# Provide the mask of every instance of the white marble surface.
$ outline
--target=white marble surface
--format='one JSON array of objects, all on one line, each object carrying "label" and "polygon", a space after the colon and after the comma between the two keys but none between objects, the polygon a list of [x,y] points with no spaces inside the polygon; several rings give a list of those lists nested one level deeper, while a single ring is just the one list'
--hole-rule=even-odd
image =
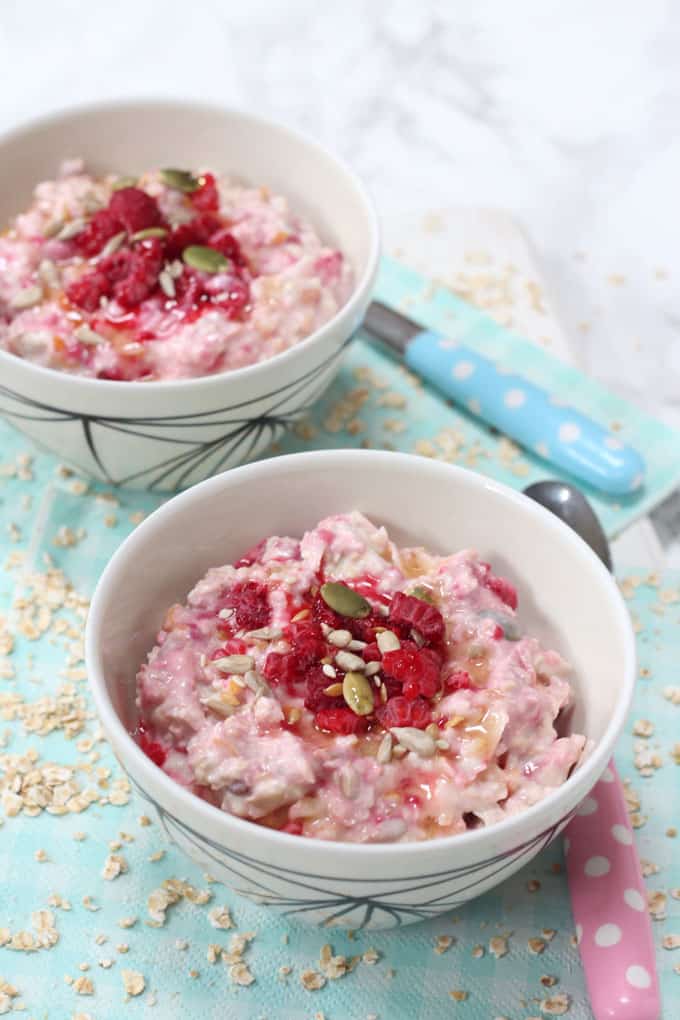
[{"label": "white marble surface", "polygon": [[116,5],[73,0],[67,2],[3,0],[0,4],[0,130],[36,114],[75,102],[119,96],[168,95],[210,99],[255,110],[306,130],[349,160],[370,185],[382,217],[388,250],[398,247],[427,257],[428,236],[420,227],[428,214],[460,205],[498,207],[510,213],[529,236],[579,366],[680,428],[680,307],[677,217],[680,145],[675,128],[680,100],[680,6],[658,0],[570,0],[448,2],[433,0],[352,0],[326,5],[314,0],[117,0]]}]

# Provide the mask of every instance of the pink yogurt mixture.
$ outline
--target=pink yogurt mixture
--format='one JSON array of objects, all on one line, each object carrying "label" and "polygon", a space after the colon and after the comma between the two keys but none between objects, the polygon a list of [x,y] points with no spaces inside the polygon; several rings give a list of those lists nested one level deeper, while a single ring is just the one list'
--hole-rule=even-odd
[{"label": "pink yogurt mixture", "polygon": [[[420,840],[459,833],[521,811],[564,783],[584,751],[585,737],[575,734],[558,736],[556,721],[572,702],[567,665],[557,652],[543,649],[537,639],[523,634],[515,612],[517,593],[471,550],[440,558],[420,548],[397,548],[384,530],[357,512],[327,518],[301,539],[270,537],[237,563],[211,569],[182,604],[170,607],[154,648],[138,672],[139,744],[170,777],[225,811],[285,831],[326,840],[381,842]],[[360,608],[360,615],[342,615],[337,609],[338,589]]]},{"label": "pink yogurt mixture", "polygon": [[116,380],[168,380],[201,376],[255,364],[295,345],[331,318],[345,303],[352,290],[352,270],[342,253],[323,244],[311,225],[291,210],[286,199],[262,188],[240,186],[212,172],[147,171],[138,179],[96,178],[86,173],[81,160],[64,162],[59,178],[38,184],[29,210],[17,216],[0,238],[0,348],[40,365],[83,376]]}]

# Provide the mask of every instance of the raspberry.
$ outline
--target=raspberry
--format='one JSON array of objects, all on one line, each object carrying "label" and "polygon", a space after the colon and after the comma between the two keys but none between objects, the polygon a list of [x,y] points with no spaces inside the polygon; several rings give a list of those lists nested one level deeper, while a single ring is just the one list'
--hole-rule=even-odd
[{"label": "raspberry", "polygon": [[173,230],[166,241],[166,246],[168,258],[179,258],[186,247],[193,245],[207,245],[211,236],[217,233],[221,228],[221,220],[209,213],[203,213],[194,217],[188,222],[180,225]]},{"label": "raspberry", "polygon": [[286,630],[286,636],[292,647],[292,651],[296,656],[302,671],[318,661],[325,654],[326,646],[317,623],[312,620],[305,620],[289,624]]},{"label": "raspberry", "polygon": [[377,643],[371,641],[360,653],[365,662],[380,661],[381,657],[381,653]]},{"label": "raspberry", "polygon": [[439,609],[425,601],[398,591],[394,596],[390,608],[389,618],[391,623],[408,630],[415,629],[429,643],[439,643],[444,636],[445,628],[443,617]]},{"label": "raspberry", "polygon": [[518,600],[517,591],[510,581],[506,579],[498,577],[489,572],[482,583],[487,588],[493,592],[507,605],[513,610],[517,610]]},{"label": "raspberry", "polygon": [[383,657],[383,669],[387,675],[402,682],[402,690],[405,697],[413,700],[420,694],[430,698],[438,691],[440,683],[440,663],[439,656],[429,648],[418,649],[414,643],[408,641],[403,643],[399,650],[386,653]]},{"label": "raspberry", "polygon": [[66,289],[66,295],[71,303],[90,313],[96,311],[100,306],[100,297],[108,297],[111,292],[111,283],[105,273],[100,270],[96,270],[80,277],[69,284]]},{"label": "raspberry", "polygon": [[135,187],[126,187],[118,190],[113,193],[109,202],[108,209],[109,214],[130,233],[160,225],[162,217],[155,199],[144,191]]},{"label": "raspberry", "polygon": [[267,625],[270,619],[270,610],[267,587],[255,581],[237,582],[237,584],[226,594],[224,601],[224,607],[235,608],[235,617],[238,627],[248,630],[258,629]]},{"label": "raspberry", "polygon": [[202,280],[199,274],[194,270],[189,268],[185,268],[182,273],[175,281],[175,291],[177,304],[185,312],[197,308],[204,297],[205,293]]},{"label": "raspberry", "polygon": [[234,276],[230,281],[228,287],[216,295],[212,297],[212,303],[226,310],[230,319],[237,318],[247,305],[250,299],[250,292],[248,284]]},{"label": "raspberry", "polygon": [[121,231],[122,225],[119,219],[106,208],[100,210],[95,213],[81,232],[74,237],[73,242],[80,254],[88,257],[92,257],[98,254],[109,239]]},{"label": "raspberry", "polygon": [[300,679],[300,675],[295,654],[292,652],[281,653],[272,651],[267,656],[264,663],[263,673],[266,679],[273,683],[284,683],[290,687],[293,684]]},{"label": "raspberry", "polygon": [[314,712],[324,709],[343,706],[343,697],[330,697],[323,692],[333,681],[323,673],[322,668],[318,667],[307,671],[306,678],[307,687],[304,701],[305,707]]},{"label": "raspberry", "polygon": [[200,187],[195,191],[190,194],[190,199],[194,207],[202,211],[217,211],[219,207],[219,195],[214,175],[210,173],[206,173],[201,178],[202,182]]},{"label": "raspberry", "polygon": [[149,737],[144,723],[140,722],[138,726],[138,735],[139,745],[142,750],[158,767],[162,767],[167,757],[167,753],[163,747],[159,742],[153,740]]},{"label": "raspberry", "polygon": [[241,250],[238,240],[234,236],[227,228],[222,228],[210,237],[210,247],[214,248],[219,251],[226,257],[230,259],[236,266],[241,267],[246,265],[246,261]]},{"label": "raspberry", "polygon": [[448,675],[445,679],[444,684],[445,690],[449,693],[459,690],[466,689],[473,689],[472,681],[468,672],[464,670],[458,670]]},{"label": "raspberry", "polygon": [[387,729],[402,726],[413,726],[419,728],[425,728],[431,720],[431,712],[427,701],[421,696],[411,700],[403,696],[397,696],[388,700],[385,704],[378,706],[375,712],[376,716],[383,727]]},{"label": "raspberry", "polygon": [[315,723],[319,729],[343,735],[348,735],[362,730],[366,725],[364,717],[356,715],[347,707],[333,707],[319,710],[315,716]]},{"label": "raspberry", "polygon": [[147,298],[156,286],[163,259],[163,249],[160,240],[156,238],[151,238],[141,243],[129,256],[126,274],[115,284],[113,292],[116,299],[124,307],[130,309],[136,307]]},{"label": "raspberry", "polygon": [[333,629],[342,629],[348,621],[343,617],[333,611],[324,601],[320,595],[316,595],[312,604],[312,617],[322,623],[324,623]]},{"label": "raspberry", "polygon": [[236,655],[247,654],[248,648],[246,642],[236,638],[230,638],[220,647],[215,650],[210,656],[210,662],[229,655]]}]

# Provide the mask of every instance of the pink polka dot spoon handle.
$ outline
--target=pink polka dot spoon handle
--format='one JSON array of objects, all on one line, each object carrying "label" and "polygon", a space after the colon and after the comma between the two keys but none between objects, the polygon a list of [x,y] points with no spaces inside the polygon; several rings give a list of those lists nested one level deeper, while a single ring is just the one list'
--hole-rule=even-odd
[{"label": "pink polka dot spoon handle", "polygon": [[646,894],[620,779],[612,762],[565,830],[564,842],[572,908],[592,1010],[596,1020],[659,1020],[662,1012],[652,933]]}]

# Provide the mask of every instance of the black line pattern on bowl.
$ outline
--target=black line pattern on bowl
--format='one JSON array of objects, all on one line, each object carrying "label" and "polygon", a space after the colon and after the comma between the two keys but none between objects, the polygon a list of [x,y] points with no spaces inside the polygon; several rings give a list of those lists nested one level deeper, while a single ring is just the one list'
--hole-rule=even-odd
[{"label": "black line pattern on bowl", "polygon": [[[247,460],[265,435],[269,444],[298,418],[310,409],[322,393],[326,383],[323,377],[331,366],[338,361],[351,341],[352,336],[326,359],[293,381],[266,393],[230,406],[194,414],[151,417],[106,416],[80,414],[27,397],[0,383],[0,413],[12,423],[20,421],[50,423],[80,422],[85,443],[104,481],[109,484],[125,486],[135,482],[153,490],[164,484],[176,489],[219,472],[240,445],[244,448],[239,460]],[[114,478],[106,464],[96,434],[97,430],[116,432],[157,443],[168,443],[186,448],[156,462],[152,467]],[[226,428],[218,437],[207,440],[177,437],[176,431],[189,428],[196,430],[203,426],[211,431],[218,425]],[[247,414],[248,407],[268,401],[264,410],[252,417]],[[170,428],[174,435],[162,434]]]},{"label": "black line pattern on bowl", "polygon": [[[383,928],[430,919],[445,911],[456,909],[472,897],[470,891],[482,883],[512,870],[546,847],[569,821],[573,811],[533,838],[506,852],[464,867],[423,874],[405,879],[352,877],[352,883],[370,886],[371,891],[359,896],[348,896],[328,888],[328,883],[346,883],[347,876],[321,875],[273,865],[219,844],[195,830],[158,804],[131,779],[138,793],[159,813],[164,831],[171,841],[188,843],[203,857],[218,865],[229,873],[234,890],[257,904],[272,907],[294,919],[309,912],[324,912],[320,925],[331,926],[357,910],[360,916],[350,926],[356,929],[366,928],[374,917],[380,917]],[[298,888],[305,898],[298,898],[277,892],[272,886],[271,879],[286,882]],[[415,905],[403,900],[410,892],[420,892],[430,887],[435,895]],[[456,879],[463,881],[455,889],[438,892],[437,888],[449,884]]]}]

